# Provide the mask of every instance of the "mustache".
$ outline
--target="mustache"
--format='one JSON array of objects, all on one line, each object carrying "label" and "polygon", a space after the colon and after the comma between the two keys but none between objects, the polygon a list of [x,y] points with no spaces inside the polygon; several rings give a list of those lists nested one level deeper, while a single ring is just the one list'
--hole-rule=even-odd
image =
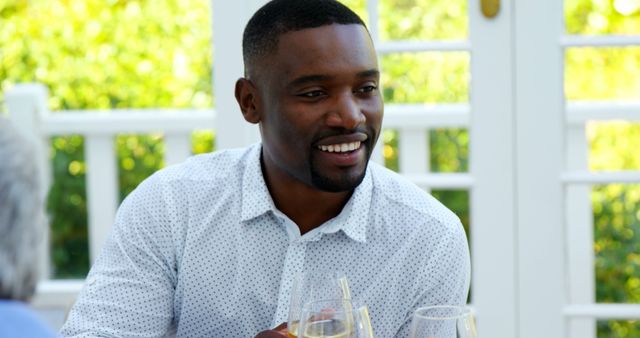
[{"label": "mustache", "polygon": [[367,135],[367,140],[364,142],[369,142],[374,134],[373,130],[371,130],[365,126],[360,126],[352,129],[340,128],[334,128],[327,130],[320,131],[313,139],[314,143],[322,139],[327,137],[347,135],[356,134],[363,134]]}]

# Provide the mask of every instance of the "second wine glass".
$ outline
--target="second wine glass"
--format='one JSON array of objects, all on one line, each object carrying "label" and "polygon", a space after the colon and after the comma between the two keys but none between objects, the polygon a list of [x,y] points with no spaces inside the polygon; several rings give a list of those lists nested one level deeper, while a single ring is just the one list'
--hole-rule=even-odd
[{"label": "second wine glass", "polygon": [[430,306],[417,309],[413,316],[410,329],[409,338],[477,338],[477,333],[474,316],[470,308],[464,306],[460,306],[438,305],[440,306]]},{"label": "second wine glass", "polygon": [[296,337],[298,333],[302,309],[305,304],[316,301],[329,299],[342,300],[351,300],[350,288],[345,274],[338,271],[313,271],[299,274],[294,278],[290,302],[288,321],[288,330],[290,337]]},{"label": "second wine glass", "polygon": [[373,333],[367,307],[363,305],[354,305],[350,300],[342,299],[324,300],[307,303],[303,307],[301,314],[301,319],[297,337],[300,338],[373,338]]}]

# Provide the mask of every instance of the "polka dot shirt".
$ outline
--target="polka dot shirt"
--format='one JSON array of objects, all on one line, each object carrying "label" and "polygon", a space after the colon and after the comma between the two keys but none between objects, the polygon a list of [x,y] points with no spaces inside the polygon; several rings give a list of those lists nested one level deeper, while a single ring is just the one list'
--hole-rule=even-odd
[{"label": "polka dot shirt", "polygon": [[365,177],[339,215],[302,236],[297,225],[275,207],[267,189],[260,167],[260,143],[245,149],[229,150],[193,157],[182,164],[166,168],[151,176],[126,198],[119,209],[113,230],[103,251],[87,276],[86,283],[61,332],[62,336],[83,337],[101,336],[130,337],[252,337],[258,332],[286,322],[293,279],[298,274],[330,268],[345,273],[349,280],[352,297],[368,305],[375,337],[407,337],[411,315],[417,307],[436,304],[464,304],[467,296],[470,272],[469,250],[463,229],[457,217],[432,197],[396,174],[371,162]]}]

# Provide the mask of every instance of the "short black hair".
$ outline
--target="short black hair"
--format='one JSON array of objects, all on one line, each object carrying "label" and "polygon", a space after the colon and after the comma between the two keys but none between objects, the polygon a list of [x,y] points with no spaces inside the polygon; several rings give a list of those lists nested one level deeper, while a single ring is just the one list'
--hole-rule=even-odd
[{"label": "short black hair", "polygon": [[249,76],[253,66],[259,58],[266,55],[275,50],[280,36],[284,33],[334,24],[359,24],[366,28],[365,24],[359,16],[346,6],[335,0],[272,0],[259,9],[251,18],[245,27],[242,44],[245,76]]}]

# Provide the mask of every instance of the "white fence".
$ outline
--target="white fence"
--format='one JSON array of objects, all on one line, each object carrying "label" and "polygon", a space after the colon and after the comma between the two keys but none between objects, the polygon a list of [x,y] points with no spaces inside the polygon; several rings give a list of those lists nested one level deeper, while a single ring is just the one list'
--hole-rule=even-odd
[{"label": "white fence", "polygon": [[[51,167],[48,157],[50,136],[71,135],[82,135],[85,140],[86,181],[89,245],[89,255],[92,263],[100,251],[113,223],[119,195],[117,179],[118,171],[115,143],[116,135],[122,133],[144,134],[151,133],[160,133],[164,134],[165,154],[165,164],[171,164],[181,162],[191,155],[191,136],[193,131],[204,128],[210,129],[215,127],[215,112],[211,109],[159,109],[92,111],[63,111],[52,113],[47,109],[48,90],[39,84],[24,84],[16,86],[6,93],[5,99],[10,115],[10,119],[39,145],[36,155],[43,169],[41,174],[46,186],[50,186],[51,178]],[[57,280],[45,279],[38,285],[38,289],[32,303],[37,309],[53,311],[65,312],[72,303],[85,280]],[[49,251],[42,253],[44,264],[41,268],[44,276],[50,276]]]},{"label": "white fence", "polygon": [[[64,111],[50,112],[47,107],[48,90],[40,84],[22,84],[14,87],[6,93],[5,98],[11,120],[40,146],[37,155],[43,169],[42,175],[48,186],[51,181],[51,167],[48,155],[50,136],[79,135],[84,136],[85,146],[87,204],[90,259],[94,260],[99,253],[113,223],[118,203],[118,167],[116,160],[115,136],[122,133],[138,134],[159,133],[164,134],[165,152],[165,164],[179,163],[191,155],[191,135],[193,131],[204,128],[216,129],[216,112],[212,109],[145,109]],[[399,130],[399,152],[398,156],[400,171],[418,185],[426,189],[470,189],[473,181],[469,173],[429,173],[428,146],[428,130],[435,128],[469,128],[469,107],[465,104],[446,105],[387,105],[384,127]],[[37,293],[33,300],[33,306],[43,311],[58,311],[57,318],[70,307],[85,280],[61,280],[45,279],[39,284]],[[42,269],[44,276],[49,276],[49,252],[42,252],[44,265]],[[373,160],[383,162],[382,147],[379,143]],[[62,323],[60,318],[53,320],[57,327]],[[221,136],[216,134],[217,142]]]}]

